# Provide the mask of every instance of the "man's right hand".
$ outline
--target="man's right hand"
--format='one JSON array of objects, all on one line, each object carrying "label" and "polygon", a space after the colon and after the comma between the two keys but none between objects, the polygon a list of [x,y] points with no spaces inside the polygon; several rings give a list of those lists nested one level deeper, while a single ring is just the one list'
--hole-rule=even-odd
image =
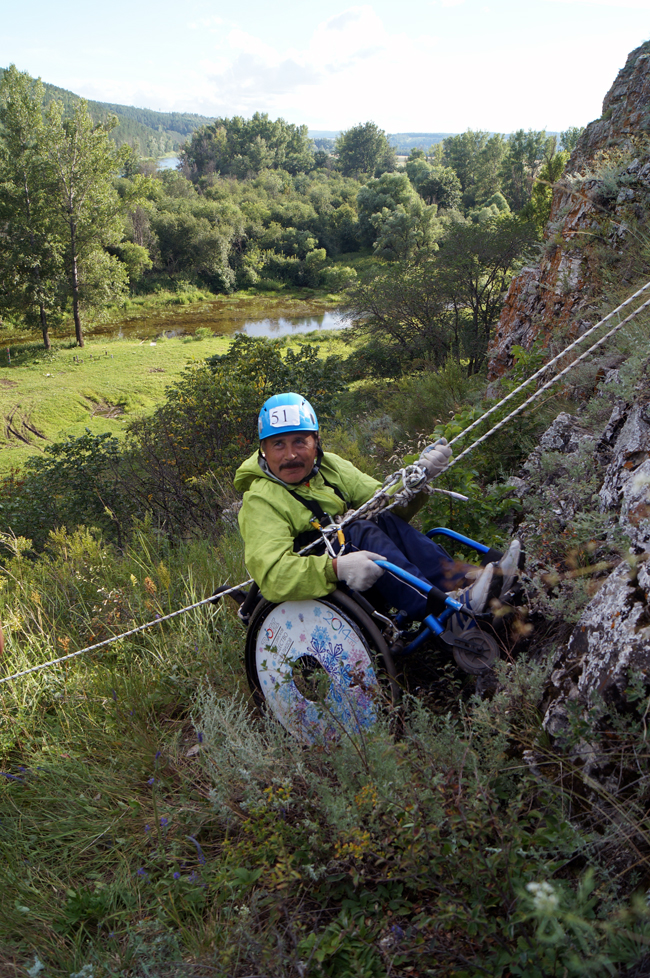
[{"label": "man's right hand", "polygon": [[351,589],[360,592],[367,590],[375,583],[384,572],[383,568],[377,566],[373,561],[378,559],[385,560],[384,556],[368,551],[357,551],[337,557],[334,562],[334,568],[338,579],[346,582]]}]

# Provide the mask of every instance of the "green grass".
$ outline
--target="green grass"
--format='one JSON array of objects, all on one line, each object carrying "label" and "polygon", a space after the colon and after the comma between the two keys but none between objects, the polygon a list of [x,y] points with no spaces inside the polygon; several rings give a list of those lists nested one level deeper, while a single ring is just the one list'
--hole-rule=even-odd
[{"label": "green grass", "polygon": [[[492,702],[469,701],[459,710],[460,685],[448,669],[448,690],[431,710],[407,700],[396,739],[386,721],[357,738],[307,749],[250,713],[242,657],[244,631],[232,608],[206,606],[101,651],[0,686],[0,975],[24,975],[38,957],[45,967],[40,978],[69,978],[86,968],[85,978],[175,978],[179,975],[286,978],[380,978],[385,975],[519,975],[528,978],[598,978],[636,960],[650,941],[650,918],[642,901],[631,907],[617,871],[637,814],[636,809],[602,837],[566,820],[570,800],[561,788],[541,787],[520,757],[524,745],[543,752],[537,708],[546,670],[531,663],[502,664],[500,689]],[[30,561],[16,541],[0,576],[0,616],[5,624],[7,643],[2,675],[31,666],[211,594],[215,584],[245,578],[240,538],[228,530],[216,549],[203,541],[170,544],[144,525],[121,554],[88,530],[53,534],[47,554]],[[557,910],[537,911],[526,884],[547,882]],[[631,865],[645,884],[648,857],[642,856]]]},{"label": "green grass", "polygon": [[142,412],[150,412],[163,400],[165,388],[177,378],[188,363],[226,350],[229,340],[226,336],[197,341],[177,338],[163,341],[116,340],[110,341],[89,340],[83,349],[70,346],[57,346],[49,353],[34,344],[12,349],[10,366],[4,358],[0,368],[0,411],[3,421],[0,433],[0,475],[22,466],[31,455],[44,449],[47,444],[83,434],[87,428],[95,435],[106,431],[120,435],[129,419]]},{"label": "green grass", "polygon": [[[119,340],[89,339],[82,350],[70,344],[56,344],[49,353],[36,343],[11,346],[11,364],[3,356],[0,366],[0,476],[21,468],[29,457],[43,450],[48,444],[84,434],[87,428],[94,434],[107,432],[121,436],[128,421],[139,414],[152,412],[164,399],[166,388],[178,378],[187,364],[227,350],[232,336],[224,335],[198,340],[189,336],[160,340]],[[351,352],[336,331],[314,332],[280,338],[286,349],[308,343],[319,343],[322,357],[334,354],[345,357]]]}]

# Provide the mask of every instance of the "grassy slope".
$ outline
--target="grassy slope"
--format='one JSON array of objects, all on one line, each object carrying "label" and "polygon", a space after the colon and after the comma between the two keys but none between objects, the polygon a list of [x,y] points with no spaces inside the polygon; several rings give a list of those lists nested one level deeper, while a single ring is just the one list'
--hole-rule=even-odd
[{"label": "grassy slope", "polygon": [[[84,348],[58,346],[48,353],[35,344],[12,349],[10,366],[4,358],[0,366],[0,411],[3,421],[0,431],[0,476],[22,466],[29,457],[53,442],[82,435],[87,428],[94,434],[108,431],[120,435],[129,419],[142,412],[150,412],[163,400],[165,390],[191,361],[201,361],[212,354],[225,352],[230,341],[226,335],[196,341],[188,337],[165,340],[89,340]],[[329,339],[322,344],[323,353],[343,350],[341,340]],[[301,344],[305,337],[291,335],[286,342],[288,346]]]},{"label": "grassy slope", "polygon": [[33,346],[23,347],[13,353],[10,367],[5,360],[0,369],[0,410],[4,421],[0,435],[0,473],[22,466],[28,457],[51,442],[64,439],[68,435],[79,436],[88,428],[94,433],[108,431],[119,434],[127,420],[139,412],[152,410],[163,398],[165,388],[177,377],[188,363],[226,349],[228,340],[222,337],[207,340],[187,341],[176,339],[155,342],[131,340],[117,341],[89,341],[83,350],[73,347],[59,347],[48,353]]}]

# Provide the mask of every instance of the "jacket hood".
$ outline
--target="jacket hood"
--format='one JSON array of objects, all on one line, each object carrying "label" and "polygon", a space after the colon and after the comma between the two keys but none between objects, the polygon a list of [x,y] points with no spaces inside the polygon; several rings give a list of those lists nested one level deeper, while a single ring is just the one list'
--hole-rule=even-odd
[{"label": "jacket hood", "polygon": [[270,472],[265,472],[260,466],[259,462],[260,458],[259,453],[257,450],[247,459],[242,463],[236,471],[234,478],[234,486],[237,491],[244,492],[251,488],[252,484],[258,479],[266,479],[272,481],[276,481]]}]

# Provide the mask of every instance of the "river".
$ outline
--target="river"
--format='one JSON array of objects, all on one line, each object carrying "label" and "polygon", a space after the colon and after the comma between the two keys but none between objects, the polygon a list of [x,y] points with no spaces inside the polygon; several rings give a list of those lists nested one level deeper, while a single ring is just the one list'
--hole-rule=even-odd
[{"label": "river", "polygon": [[315,300],[310,301],[288,300],[264,296],[239,298],[235,295],[213,301],[190,304],[183,306],[168,306],[158,310],[148,310],[144,313],[86,327],[87,336],[154,338],[160,336],[193,335],[199,328],[207,328],[217,335],[229,335],[240,333],[256,337],[280,337],[297,333],[318,332],[345,328],[348,324],[342,311],[328,307],[326,303]]}]

